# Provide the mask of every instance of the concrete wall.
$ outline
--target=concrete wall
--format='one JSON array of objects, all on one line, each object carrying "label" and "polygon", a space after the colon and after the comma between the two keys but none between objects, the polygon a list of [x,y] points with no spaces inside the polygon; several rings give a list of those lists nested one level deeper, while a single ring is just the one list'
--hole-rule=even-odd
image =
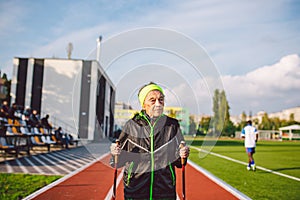
[{"label": "concrete wall", "polygon": [[[99,139],[107,137],[113,133],[102,131],[109,130],[112,122],[111,115],[113,113],[111,110],[111,87],[115,93],[115,87],[103,70],[97,61],[74,60],[60,59],[47,59],[25,58],[14,58],[14,69],[12,81],[12,91],[11,89],[12,102],[16,102],[24,107],[28,106],[32,108],[36,109],[40,112],[42,117],[46,114],[50,115],[49,121],[60,126],[66,126],[72,132],[78,134],[82,139],[93,140],[97,137]],[[99,85],[99,80],[101,76],[104,81],[105,85]],[[98,118],[105,120],[98,123]],[[105,91],[99,93],[99,88]],[[104,100],[103,103],[99,101],[100,98]],[[96,97],[100,94],[105,96]]]}]

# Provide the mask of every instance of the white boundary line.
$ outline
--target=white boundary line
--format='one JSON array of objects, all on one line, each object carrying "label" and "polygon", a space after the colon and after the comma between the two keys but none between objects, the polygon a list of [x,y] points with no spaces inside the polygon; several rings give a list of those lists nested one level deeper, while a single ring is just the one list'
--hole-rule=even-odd
[{"label": "white boundary line", "polygon": [[31,162],[31,161],[28,157],[24,157],[24,160],[30,164],[30,166],[32,166],[38,173],[43,174],[43,172],[40,168],[35,166],[35,164]]},{"label": "white boundary line", "polygon": [[[112,185],[104,200],[111,200],[112,199],[113,191],[113,185]],[[117,189],[117,188],[121,181],[122,180],[124,168],[123,168],[121,172],[119,174],[117,178],[116,187],[116,191]]]},{"label": "white boundary line", "polygon": [[7,168],[7,173],[13,173],[13,169],[12,168],[8,162],[9,161],[5,161],[5,164]]},{"label": "white boundary line", "polygon": [[19,160],[20,159],[17,159],[15,160],[18,165],[24,174],[25,173],[29,173],[28,169],[25,167],[24,166]]},{"label": "white boundary line", "polygon": [[[196,147],[190,146],[190,148],[197,149],[195,150],[206,152],[204,153],[208,153],[215,156],[228,160],[244,165],[248,165],[248,163],[237,160],[226,156],[221,155],[216,153],[210,152],[207,151]],[[256,166],[256,168],[264,171],[278,175],[284,177],[288,178],[293,180],[300,181],[300,178],[299,178],[292,176],[288,175],[278,172],[262,167],[258,166]]]},{"label": "white boundary line", "polygon": [[89,163],[85,165],[73,172],[57,180],[35,192],[24,198],[23,200],[28,200],[32,199],[37,196],[41,194],[50,189],[66,180],[80,172],[97,162],[109,154],[110,153],[107,153]]}]

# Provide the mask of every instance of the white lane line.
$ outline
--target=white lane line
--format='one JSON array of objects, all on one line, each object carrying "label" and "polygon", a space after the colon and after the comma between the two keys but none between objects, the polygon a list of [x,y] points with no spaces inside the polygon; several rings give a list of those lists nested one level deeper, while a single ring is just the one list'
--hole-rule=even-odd
[{"label": "white lane line", "polygon": [[50,155],[58,159],[62,159],[60,160],[65,163],[69,166],[71,166],[76,169],[78,169],[78,167],[82,167],[80,166],[84,165],[78,162],[73,161],[75,160],[68,159],[68,157],[66,156],[63,157],[63,156],[55,154],[52,154],[54,155]]},{"label": "white lane line", "polygon": [[[111,200],[112,199],[113,191],[113,184],[110,189],[105,198],[105,200]],[[116,185],[117,185],[116,188],[118,187],[122,179],[123,175],[124,167],[121,172],[119,174],[117,178]]]},{"label": "white lane line", "polygon": [[96,159],[93,157],[90,158],[84,157],[84,155],[81,156],[73,154],[65,154],[62,152],[61,152],[56,153],[62,156],[68,156],[73,159],[77,159],[75,160],[81,162],[84,164],[88,163]]},{"label": "white lane line", "polygon": [[27,168],[23,166],[23,162],[22,164],[19,159],[17,159],[15,160],[18,166],[19,166],[23,173],[29,173],[28,169]]},{"label": "white lane line", "polygon": [[73,155],[66,154],[60,153],[55,153],[54,157],[55,156],[57,156],[65,158],[69,161],[70,160],[72,160],[74,162],[79,162],[76,164],[86,164],[87,162],[81,158],[76,157]]},{"label": "white lane line", "polygon": [[[51,164],[53,165],[51,166],[54,166],[60,169],[65,172],[66,172],[65,174],[71,173],[72,171],[68,169],[66,169],[60,165],[60,162],[57,162],[49,159],[47,154],[45,154],[43,155],[42,153],[41,157],[42,157],[46,160]],[[51,167],[50,165],[49,167]],[[60,174],[62,174],[61,172]]]},{"label": "white lane line", "polygon": [[44,172],[38,167],[33,163],[32,164],[31,160],[26,157],[23,158],[36,170],[39,174],[43,174]]},{"label": "white lane line", "polygon": [[288,178],[298,181],[300,181],[300,178],[299,178],[292,176],[288,175],[278,172],[262,167],[258,166],[255,168],[262,170],[267,171],[267,172],[282,176]]},{"label": "white lane line", "polygon": [[77,169],[77,167],[71,164],[68,164],[70,163],[66,161],[66,160],[58,158],[50,154],[48,154],[46,155],[52,159],[52,160],[56,160],[55,162],[59,165],[55,165],[58,166],[63,165],[69,167],[69,168],[73,169],[72,172],[73,170]]},{"label": "white lane line", "polygon": [[13,169],[7,160],[6,162],[5,160],[5,164],[7,168],[7,173],[13,173]]},{"label": "white lane line", "polygon": [[[37,162],[41,164],[41,166],[45,167],[46,168],[54,174],[57,175],[61,175],[61,173],[54,169],[55,168],[50,167],[44,162],[38,158],[34,156],[30,157],[32,158],[37,161]],[[44,171],[43,174],[46,174]]]},{"label": "white lane line", "polygon": [[[209,152],[205,150],[192,146],[189,147],[195,149],[197,149],[195,150],[206,152],[204,153],[208,153],[215,156],[228,160],[244,165],[248,165],[248,163],[237,160],[223,155],[218,154],[213,152]],[[292,176],[288,175],[278,172],[262,167],[258,166],[256,166],[256,168],[264,171],[278,175],[284,177],[298,181],[300,181],[300,178],[299,178]]]},{"label": "white lane line", "polygon": [[96,159],[97,158],[92,157],[94,158],[87,158],[80,156],[75,155],[73,156],[72,154],[73,159],[76,159],[76,161],[80,161],[84,163],[88,163]]}]

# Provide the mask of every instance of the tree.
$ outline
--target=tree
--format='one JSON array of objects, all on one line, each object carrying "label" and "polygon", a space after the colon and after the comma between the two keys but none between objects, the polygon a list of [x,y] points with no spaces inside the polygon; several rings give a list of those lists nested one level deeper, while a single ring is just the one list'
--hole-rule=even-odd
[{"label": "tree", "polygon": [[294,117],[294,113],[291,113],[289,117],[288,124],[291,125],[298,123],[296,122]]},{"label": "tree", "polygon": [[275,117],[270,119],[271,123],[271,126],[272,130],[278,130],[281,126],[281,122],[279,118],[280,117]]},{"label": "tree", "polygon": [[267,113],[264,113],[263,117],[262,118],[262,122],[258,125],[260,126],[258,126],[260,130],[272,130],[272,124],[270,119],[269,118]]},{"label": "tree", "polygon": [[[258,118],[254,118],[252,121],[253,124],[258,125],[258,129],[261,130],[277,130],[281,127],[287,126],[295,124],[300,124],[300,122],[295,121],[294,118],[294,113],[291,113],[289,117],[289,120],[283,119],[281,119],[278,117],[269,118],[268,114],[267,113],[264,113],[263,117],[262,115],[261,123]],[[238,126],[238,130],[242,130],[246,123],[246,118],[247,118],[244,112],[243,112],[241,116],[241,121]]]},{"label": "tree", "polygon": [[230,120],[226,121],[223,131],[223,135],[226,136],[234,137],[235,135],[236,128],[232,122],[233,121]]},{"label": "tree", "polygon": [[221,111],[223,111],[222,116],[224,116],[224,120],[223,135],[228,136],[234,136],[236,128],[235,127],[230,119],[230,112],[229,114],[230,107],[227,100],[226,96],[225,91],[222,91],[221,94],[220,98],[221,100]]},{"label": "tree", "polygon": [[221,93],[217,88],[214,93],[213,102],[213,114],[214,112],[213,120],[214,134],[218,136],[219,135],[222,133],[224,135],[229,136],[234,135],[235,131],[235,128],[233,124],[230,119],[230,115],[229,110],[230,109],[226,96],[225,91],[221,91]]},{"label": "tree", "polygon": [[247,120],[247,116],[244,110],[241,115],[241,118],[242,122],[246,122]]},{"label": "tree", "polygon": [[241,131],[243,128],[244,127],[246,126],[247,122],[247,116],[244,110],[241,115],[241,122],[238,124],[237,129],[237,130]]},{"label": "tree", "polygon": [[197,131],[197,135],[207,134],[209,130],[211,118],[210,116],[206,117],[202,117],[199,123],[199,125]]},{"label": "tree", "polygon": [[193,116],[190,116],[189,119],[189,134],[191,135],[195,135],[196,133],[196,124]]},{"label": "tree", "polygon": [[214,93],[213,102],[213,114],[214,112],[213,120],[213,124],[212,122],[213,126],[214,132],[213,134],[217,134],[217,135],[221,134],[223,123],[224,122],[220,121],[221,117],[220,116],[221,112],[220,114],[220,98],[219,100],[220,94],[218,89],[216,89]]},{"label": "tree", "polygon": [[8,80],[6,73],[3,73],[2,77],[0,79],[1,79],[0,82],[0,100],[1,102],[0,101],[1,105],[3,101],[7,101],[10,105],[10,96],[11,84],[11,80]]}]

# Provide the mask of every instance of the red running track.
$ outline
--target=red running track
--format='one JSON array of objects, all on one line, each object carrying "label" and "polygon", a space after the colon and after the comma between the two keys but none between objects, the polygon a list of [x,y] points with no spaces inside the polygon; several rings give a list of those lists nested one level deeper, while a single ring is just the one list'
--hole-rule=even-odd
[{"label": "red running track", "polygon": [[[112,187],[114,175],[114,169],[108,165],[109,159],[109,155],[107,155],[100,160],[94,163],[69,177],[65,177],[44,188],[24,199],[45,200],[53,199],[58,200],[92,200],[94,199],[101,200],[111,196],[110,192]],[[216,200],[220,199],[225,200],[238,199],[240,198],[225,189],[189,164],[185,167],[186,185],[186,199],[192,200],[203,199],[209,200],[211,199]],[[177,177],[177,194],[182,200],[181,169],[176,169]],[[117,189],[117,196],[116,200],[119,200],[123,199],[123,185],[121,181]],[[119,169],[118,176],[121,172]]]}]

